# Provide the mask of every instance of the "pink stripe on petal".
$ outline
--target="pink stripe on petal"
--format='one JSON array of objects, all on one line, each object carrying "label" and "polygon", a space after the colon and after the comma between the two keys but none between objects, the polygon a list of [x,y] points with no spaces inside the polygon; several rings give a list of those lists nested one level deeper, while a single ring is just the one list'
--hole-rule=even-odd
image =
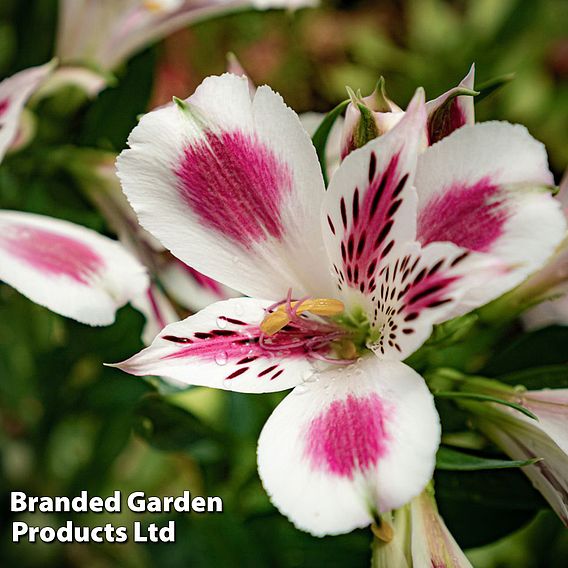
[{"label": "pink stripe on petal", "polygon": [[448,241],[467,249],[479,252],[487,252],[503,233],[503,226],[507,219],[508,215],[499,196],[500,187],[492,183],[489,177],[485,177],[473,184],[469,185],[460,181],[429,201],[420,212],[418,220],[418,238],[423,245],[438,241]]},{"label": "pink stripe on petal", "polygon": [[314,469],[324,471],[340,477],[353,478],[355,470],[365,470],[375,465],[380,458],[385,455],[389,439],[384,422],[390,413],[385,407],[378,395],[372,394],[366,397],[358,398],[350,394],[345,400],[335,401],[321,414],[310,422],[305,439],[305,454]]},{"label": "pink stripe on petal", "polygon": [[81,284],[89,284],[90,280],[104,265],[103,259],[89,246],[73,238],[41,229],[27,226],[14,224],[8,228],[6,232],[0,239],[1,246],[12,255],[35,269],[48,275],[57,276],[67,276]]},{"label": "pink stripe on petal", "polygon": [[182,163],[176,171],[179,181],[179,191],[184,201],[199,217],[206,226],[245,246],[264,240],[270,236],[280,238],[284,232],[280,217],[281,201],[292,189],[292,178],[289,168],[268,148],[253,136],[239,131],[216,134],[210,131],[205,134],[205,140],[185,149]]},{"label": "pink stripe on petal", "polygon": [[2,117],[7,111],[10,105],[10,102],[8,98],[0,100],[0,117]]}]

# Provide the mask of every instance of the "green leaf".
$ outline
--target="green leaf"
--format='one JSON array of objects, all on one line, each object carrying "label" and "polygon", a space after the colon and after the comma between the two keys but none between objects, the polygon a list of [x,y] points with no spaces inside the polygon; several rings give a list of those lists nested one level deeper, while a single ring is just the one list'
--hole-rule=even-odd
[{"label": "green leaf", "polygon": [[514,72],[509,74],[503,75],[492,79],[483,83],[479,86],[476,87],[478,94],[475,99],[476,103],[484,99],[494,92],[498,90],[512,81],[515,77]]},{"label": "green leaf", "polygon": [[530,465],[536,462],[539,458],[521,461],[517,460],[508,460],[488,458],[466,453],[445,447],[440,447],[436,457],[436,468],[440,470],[459,471],[470,471],[494,469],[517,468]]},{"label": "green leaf", "polygon": [[495,354],[479,372],[480,375],[494,377],[531,368],[553,365],[568,364],[568,356],[566,348],[568,341],[568,326],[552,326],[524,334],[514,341],[509,341],[500,349],[496,350]]},{"label": "green leaf", "polygon": [[568,365],[551,365],[549,366],[535,367],[506,374],[499,377],[499,380],[505,383],[513,385],[522,385],[531,390],[535,390],[545,388],[568,388]]},{"label": "green leaf", "polygon": [[435,483],[436,499],[442,516],[452,534],[463,548],[478,547],[496,540],[519,528],[530,520],[539,509],[546,508],[546,503],[540,494],[534,489],[524,473],[517,469],[502,469],[491,472],[483,471],[457,471],[437,470],[435,474]]},{"label": "green leaf", "polygon": [[537,416],[520,404],[488,395],[470,392],[446,391],[441,391],[439,392],[433,392],[434,396],[438,398],[457,399],[466,399],[484,402],[491,402],[504,405],[512,408],[535,420],[538,420]]},{"label": "green leaf", "polygon": [[312,137],[312,141],[315,147],[322,171],[324,181],[327,187],[328,182],[326,157],[325,153],[327,141],[332,128],[339,115],[343,112],[350,102],[351,100],[347,99],[340,103],[332,110],[327,114]]}]

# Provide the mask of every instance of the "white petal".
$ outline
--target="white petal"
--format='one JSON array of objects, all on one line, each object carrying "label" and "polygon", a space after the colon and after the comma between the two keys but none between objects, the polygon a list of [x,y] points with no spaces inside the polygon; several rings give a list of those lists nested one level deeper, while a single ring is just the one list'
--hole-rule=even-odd
[{"label": "white petal", "polygon": [[174,104],[145,115],[128,140],[132,149],[123,152],[118,161],[118,172],[124,189],[142,224],[182,261],[218,281],[247,295],[281,300],[292,287],[294,297],[313,292],[322,297],[331,284],[319,224],[319,213],[324,193],[323,183],[314,148],[294,112],[285,106],[281,98],[267,87],[260,87],[251,102],[247,79],[232,75],[207,78],[190,99],[186,111]]},{"label": "white petal", "polygon": [[368,299],[367,312],[370,318],[371,327],[380,335],[372,347],[378,356],[403,360],[421,346],[431,334],[433,325],[463,314],[478,306],[470,302],[469,292],[482,285],[487,287],[496,279],[502,278],[506,272],[502,264],[488,255],[472,253],[450,243],[436,242],[423,247],[416,243],[408,243],[400,249],[400,256],[393,259],[375,274],[372,281],[376,286]]},{"label": "white petal", "polygon": [[55,312],[91,325],[107,325],[112,323],[117,309],[144,291],[148,285],[148,280],[144,267],[118,243],[86,228],[64,221],[29,213],[2,211],[0,215],[0,279],[12,286],[33,301]]},{"label": "white petal", "polygon": [[27,69],[20,72],[0,82],[0,161],[2,160],[9,147],[16,137],[18,132],[20,116],[26,103],[31,96],[52,71],[54,66],[51,62],[44,65]]},{"label": "white petal", "polygon": [[436,241],[448,241],[473,251],[490,253],[511,267],[507,276],[496,280],[492,285],[471,292],[477,305],[485,303],[512,288],[545,263],[563,237],[566,224],[558,203],[544,187],[553,181],[547,165],[547,157],[543,145],[532,138],[524,127],[506,123],[488,122],[463,127],[430,148],[419,158],[416,179],[419,202],[418,239],[424,244]]},{"label": "white petal", "polygon": [[[167,326],[154,341],[151,346],[116,366],[129,373],[140,376],[156,375],[180,385],[197,385],[236,391],[254,393],[279,391],[291,388],[310,376],[317,367],[307,359],[303,348],[289,348],[285,346],[266,349],[259,341],[260,333],[259,326],[270,303],[248,298],[238,298],[215,303],[200,312],[181,321]],[[279,341],[286,338],[278,333]]]},{"label": "white petal", "polygon": [[439,420],[430,393],[421,377],[409,367],[400,362],[383,362],[372,356],[368,356],[344,369],[333,369],[317,375],[315,380],[299,386],[276,408],[261,433],[258,448],[258,464],[260,477],[273,503],[299,528],[318,536],[344,533],[371,523],[375,514],[401,506],[421,491],[431,478],[440,434]]},{"label": "white petal", "polygon": [[418,91],[400,123],[388,133],[370,142],[362,148],[352,152],[343,162],[332,179],[325,199],[321,221],[329,257],[333,268],[338,290],[352,303],[360,303],[360,296],[372,293],[372,279],[378,268],[392,258],[405,243],[415,239],[416,197],[413,182],[419,144],[425,121],[423,91]]}]

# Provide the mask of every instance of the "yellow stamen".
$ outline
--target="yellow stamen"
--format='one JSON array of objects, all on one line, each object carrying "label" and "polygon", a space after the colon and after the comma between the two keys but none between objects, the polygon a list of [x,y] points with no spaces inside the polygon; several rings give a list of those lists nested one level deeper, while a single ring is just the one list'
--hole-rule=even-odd
[{"label": "yellow stamen", "polygon": [[[327,316],[327,317],[339,315],[344,311],[344,305],[341,301],[334,299],[320,298],[305,300],[301,302],[291,302],[291,307],[299,314],[308,311],[316,315]],[[273,312],[266,316],[260,326],[260,329],[267,335],[272,335],[276,333],[286,326],[290,321],[285,305],[281,305]]]}]

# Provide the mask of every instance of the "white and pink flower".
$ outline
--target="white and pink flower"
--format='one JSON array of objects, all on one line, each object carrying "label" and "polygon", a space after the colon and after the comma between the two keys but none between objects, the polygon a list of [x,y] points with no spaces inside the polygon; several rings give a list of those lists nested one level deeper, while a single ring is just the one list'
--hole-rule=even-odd
[{"label": "white and pink flower", "polygon": [[167,326],[148,348],[117,366],[135,375],[157,374],[178,385],[199,385],[255,393],[294,389],[275,410],[260,435],[258,454],[259,474],[275,505],[299,527],[317,535],[343,533],[369,524],[381,513],[401,506],[423,490],[433,472],[441,428],[431,395],[420,375],[402,362],[430,336],[432,326],[492,300],[539,268],[561,240],[566,223],[557,203],[543,187],[552,182],[544,149],[523,127],[495,122],[463,127],[419,155],[427,114],[421,89],[396,127],[347,156],[325,189],[315,150],[295,113],[268,86],[260,87],[252,96],[246,78],[227,75],[207,78],[189,100],[148,113],[128,138],[130,147],[119,156],[118,170],[124,190],[142,225],[186,264],[250,297],[217,302],[183,321]]},{"label": "white and pink flower", "polygon": [[[69,222],[24,212],[0,210],[0,281],[4,281],[35,302],[63,315],[91,325],[107,325],[113,322],[117,309],[143,292],[148,287],[148,278],[145,269],[118,243],[95,232]],[[54,65],[50,64],[25,70],[0,82],[0,161],[17,134],[24,105],[51,72]]]}]

